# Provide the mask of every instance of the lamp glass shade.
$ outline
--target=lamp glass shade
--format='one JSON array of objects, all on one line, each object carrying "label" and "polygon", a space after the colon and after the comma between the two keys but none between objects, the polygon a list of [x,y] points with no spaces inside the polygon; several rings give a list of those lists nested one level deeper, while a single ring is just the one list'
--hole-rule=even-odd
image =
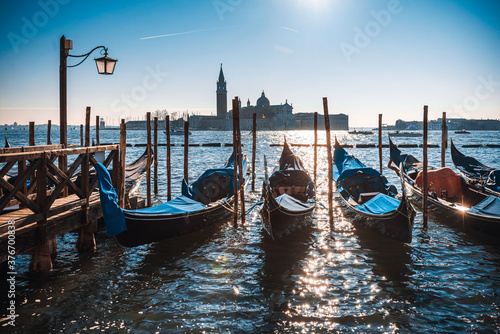
[{"label": "lamp glass shade", "polygon": [[109,75],[113,74],[115,65],[117,61],[117,60],[104,56],[105,57],[97,58],[95,60],[97,68],[99,74]]}]

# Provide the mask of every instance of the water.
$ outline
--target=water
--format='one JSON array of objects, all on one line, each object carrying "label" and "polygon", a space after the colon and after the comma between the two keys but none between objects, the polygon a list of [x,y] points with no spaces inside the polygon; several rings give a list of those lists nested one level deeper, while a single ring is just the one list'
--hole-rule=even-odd
[{"label": "water", "polygon": [[[76,250],[77,234],[68,234],[60,238],[53,271],[45,276],[28,273],[29,255],[17,256],[16,299],[17,318],[15,330],[20,333],[50,332],[175,333],[302,333],[343,332],[370,333],[419,333],[430,332],[463,333],[498,333],[500,329],[500,239],[477,235],[472,236],[431,218],[428,230],[422,230],[421,214],[417,213],[412,244],[405,245],[355,227],[344,214],[337,196],[334,201],[334,228],[330,230],[326,211],[319,206],[312,227],[283,242],[273,243],[264,238],[257,211],[250,214],[244,227],[235,230],[230,219],[203,232],[131,249],[121,249],[101,230],[97,235],[97,253],[80,255]],[[277,161],[282,147],[269,147],[270,143],[282,142],[285,134],[289,143],[313,143],[313,131],[258,132],[256,193],[251,193],[247,187],[246,208],[251,207],[259,198],[263,175],[263,154],[267,156],[269,167]],[[470,135],[449,134],[463,153],[473,155],[487,165],[500,166],[497,148],[460,148],[465,143],[500,143],[499,132],[474,132]],[[231,153],[231,147],[190,147],[189,173],[191,182],[205,169],[219,166]],[[183,171],[181,136],[172,136],[176,147],[172,147],[173,194],[178,195]],[[327,204],[326,149],[319,148],[318,200]],[[194,132],[190,139],[193,143],[232,142],[231,132]],[[366,164],[378,168],[378,148],[347,149]],[[160,195],[153,200],[156,204],[166,199],[165,147],[160,147],[159,172]],[[339,131],[339,140],[344,143],[376,143],[377,136],[351,136]],[[311,148],[293,147],[309,170],[313,170],[313,152]],[[12,145],[27,144],[27,131],[7,132]],[[145,131],[128,131],[128,141],[133,144],[146,142]],[[103,130],[100,142],[118,142],[119,131]],[[398,184],[398,177],[387,167],[388,149],[384,149],[384,172],[393,184]],[[440,165],[440,148],[429,148],[429,165]],[[127,147],[127,162],[131,162],[144,151],[143,147]],[[244,152],[251,155],[251,135],[243,133]],[[395,138],[396,143],[419,143],[422,138]],[[79,130],[69,131],[70,143],[79,143]],[[440,133],[431,131],[429,142],[440,145]],[[402,149],[421,159],[422,149]],[[14,330],[7,326],[3,307],[2,332]],[[40,130],[36,143],[44,143],[46,135]],[[139,188],[139,194],[145,198],[145,183]],[[453,166],[448,151],[447,166]],[[324,142],[324,133],[320,133],[320,142]],[[6,293],[1,294],[5,305]],[[162,132],[160,142],[165,140]]]}]

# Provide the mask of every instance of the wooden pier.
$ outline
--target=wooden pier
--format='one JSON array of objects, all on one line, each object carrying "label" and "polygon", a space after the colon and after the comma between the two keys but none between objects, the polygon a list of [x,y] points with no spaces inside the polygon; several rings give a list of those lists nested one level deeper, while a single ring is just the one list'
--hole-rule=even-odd
[{"label": "wooden pier", "polygon": [[[0,162],[3,166],[0,171],[0,263],[8,261],[10,256],[29,252],[32,256],[31,269],[35,271],[47,271],[52,268],[51,255],[57,249],[57,237],[76,230],[79,234],[77,248],[81,251],[93,251],[96,247],[94,234],[97,230],[97,220],[102,217],[102,213],[97,186],[98,181],[96,175],[90,170],[98,164],[95,157],[97,152],[104,152],[104,161],[100,161],[108,168],[111,164],[113,185],[119,190],[120,203],[126,202],[131,208],[144,207],[144,202],[132,197],[125,201],[124,178],[124,157],[120,157],[120,152],[124,152],[119,145],[108,145],[74,148],[64,148],[60,145],[39,146],[17,147],[0,149]],[[66,168],[57,167],[55,162],[62,157],[73,162]],[[12,170],[17,164],[17,171]],[[15,237],[8,238],[12,233]]]}]

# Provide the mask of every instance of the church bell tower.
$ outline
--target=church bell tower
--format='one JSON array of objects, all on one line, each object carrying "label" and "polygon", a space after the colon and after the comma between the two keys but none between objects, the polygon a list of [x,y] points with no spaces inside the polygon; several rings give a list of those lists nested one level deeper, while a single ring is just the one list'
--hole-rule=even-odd
[{"label": "church bell tower", "polygon": [[217,83],[217,92],[216,90],[217,98],[216,102],[217,114],[217,118],[225,118],[227,113],[227,97],[226,82],[224,78],[222,67],[222,63],[221,65],[219,77]]}]

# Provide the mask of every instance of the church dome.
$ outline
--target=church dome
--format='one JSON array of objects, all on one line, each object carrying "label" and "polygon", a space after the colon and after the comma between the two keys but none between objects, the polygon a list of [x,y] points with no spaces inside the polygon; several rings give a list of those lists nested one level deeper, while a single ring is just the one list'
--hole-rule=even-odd
[{"label": "church dome", "polygon": [[265,95],[264,91],[263,91],[260,98],[257,101],[256,106],[259,107],[268,107],[270,105],[270,101],[269,100]]}]

